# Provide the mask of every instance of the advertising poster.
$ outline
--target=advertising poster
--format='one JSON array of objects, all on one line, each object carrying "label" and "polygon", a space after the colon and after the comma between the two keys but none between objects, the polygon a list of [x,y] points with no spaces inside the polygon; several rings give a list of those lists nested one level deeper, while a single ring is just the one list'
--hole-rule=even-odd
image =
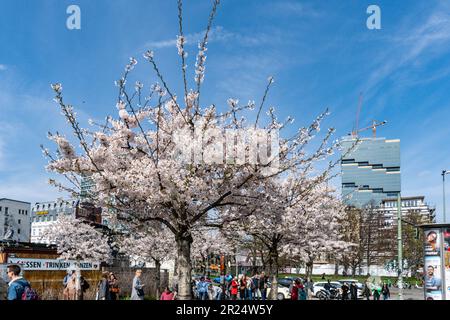
[{"label": "advertising poster", "polygon": [[424,250],[425,256],[439,256],[440,254],[440,231],[437,229],[431,229],[426,231],[425,232],[425,237]]},{"label": "advertising poster", "polygon": [[446,228],[448,229],[445,229],[443,234],[444,242],[444,256],[445,276],[445,282],[446,286],[445,291],[446,300],[450,300],[450,228]]},{"label": "advertising poster", "polygon": [[425,259],[425,296],[426,300],[442,300],[442,283],[441,266],[441,262],[440,257],[436,256],[426,256]]}]

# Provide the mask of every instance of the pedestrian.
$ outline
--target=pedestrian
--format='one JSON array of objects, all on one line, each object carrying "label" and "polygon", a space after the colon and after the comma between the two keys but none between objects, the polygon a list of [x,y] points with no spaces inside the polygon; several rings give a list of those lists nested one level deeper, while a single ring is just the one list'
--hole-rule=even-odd
[{"label": "pedestrian", "polygon": [[325,272],[324,274],[323,272],[322,277],[322,278],[320,279],[325,280]]},{"label": "pedestrian", "polygon": [[307,290],[308,290],[304,284],[303,284],[301,280],[300,279],[300,283],[298,293],[298,300],[307,300],[308,296],[307,295]]},{"label": "pedestrian", "polygon": [[290,292],[291,296],[291,300],[298,300],[299,297],[298,296],[299,291],[300,283],[299,279],[295,279],[293,283],[291,285]]},{"label": "pedestrian", "polygon": [[240,300],[245,300],[246,298],[247,280],[245,273],[244,275],[241,275],[239,283],[239,287],[241,289],[239,290]]},{"label": "pedestrian", "polygon": [[374,296],[373,300],[380,300],[380,292],[379,288],[375,288],[373,294],[373,298]]},{"label": "pedestrian", "polygon": [[265,276],[265,272],[261,272],[260,278],[259,281],[259,289],[261,293],[261,298],[262,300],[266,300],[267,294],[267,285],[268,279],[266,275]]},{"label": "pedestrian", "polygon": [[142,283],[141,278],[142,273],[142,269],[137,269],[135,273],[135,276],[133,280],[132,287],[131,300],[144,300],[145,293],[144,292],[144,288],[145,284]]},{"label": "pedestrian", "polygon": [[363,295],[366,297],[366,300],[370,300],[371,293],[370,290],[368,283],[366,282],[364,285]]},{"label": "pedestrian", "polygon": [[313,293],[313,288],[314,284],[311,278],[307,278],[307,280],[305,284],[305,289],[307,292],[307,299],[311,300]]},{"label": "pedestrian", "polygon": [[352,282],[350,285],[350,294],[351,300],[357,300],[358,293],[358,289],[357,288],[356,283]]},{"label": "pedestrian", "polygon": [[99,282],[97,286],[97,300],[111,300],[110,295],[109,272],[103,272],[102,274],[102,278]]},{"label": "pedestrian", "polygon": [[109,275],[109,280],[110,296],[110,300],[117,300],[119,296],[120,291],[119,282],[115,274],[111,272]]},{"label": "pedestrian", "polygon": [[245,299],[248,300],[252,300],[253,298],[253,293],[254,287],[253,282],[251,277],[249,278],[247,278],[247,280],[245,292]]},{"label": "pedestrian", "polygon": [[261,292],[259,286],[260,279],[258,274],[255,274],[252,279],[253,287],[253,295],[252,293],[253,300],[260,300],[261,298]]},{"label": "pedestrian", "polygon": [[236,277],[234,277],[231,282],[230,287],[230,292],[231,300],[237,300],[237,296],[238,292],[239,284]]},{"label": "pedestrian", "polygon": [[77,298],[81,295],[80,294],[81,287],[78,291],[77,286],[77,276],[74,270],[67,280],[66,285],[63,292],[64,300],[80,300]]},{"label": "pedestrian", "polygon": [[173,292],[171,291],[169,287],[165,287],[165,289],[162,293],[160,297],[160,300],[174,300],[175,296]]},{"label": "pedestrian", "polygon": [[67,286],[67,284],[73,273],[74,275],[75,271],[76,270],[68,270],[66,275],[65,276],[63,280],[63,287],[66,288]]},{"label": "pedestrian", "polygon": [[200,300],[207,300],[208,296],[208,290],[209,284],[206,280],[205,282],[205,278],[202,276],[200,279],[200,280],[197,285],[197,290],[199,297]]},{"label": "pedestrian", "polygon": [[324,286],[325,291],[330,294],[332,286],[331,285],[330,280],[327,280],[327,284],[326,282]]},{"label": "pedestrian", "polygon": [[9,265],[7,268],[7,275],[10,281],[8,284],[7,297],[8,300],[25,300],[24,296],[26,293],[27,288],[31,288],[30,284],[27,280],[20,276],[21,268],[17,265]]},{"label": "pedestrian", "polygon": [[383,300],[388,300],[390,297],[390,291],[387,283],[384,283],[382,288],[381,292],[383,296]]},{"label": "pedestrian", "polygon": [[345,281],[341,287],[342,293],[342,300],[348,300],[349,287]]}]

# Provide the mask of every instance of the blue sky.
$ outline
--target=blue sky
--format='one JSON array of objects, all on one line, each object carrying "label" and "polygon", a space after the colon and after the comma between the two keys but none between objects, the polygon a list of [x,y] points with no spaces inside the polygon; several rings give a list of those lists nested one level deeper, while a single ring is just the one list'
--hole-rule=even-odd
[{"label": "blue sky", "polygon": [[[282,118],[293,115],[296,125],[306,125],[327,106],[332,113],[324,126],[335,126],[338,137],[350,132],[355,120],[359,92],[365,92],[359,126],[369,125],[373,119],[389,121],[379,132],[379,136],[401,139],[402,195],[425,195],[428,202],[436,205],[440,218],[442,203],[441,169],[450,169],[450,122],[450,3],[442,1],[371,1],[353,0],[303,1],[222,0],[209,46],[205,82],[203,88],[203,103],[225,104],[227,97],[237,98],[241,101],[260,100],[269,74],[276,80],[267,103],[276,107]],[[148,49],[154,49],[156,59],[174,92],[181,92],[179,61],[174,42],[178,29],[176,1],[124,0],[66,1],[58,0],[25,1],[1,0],[0,9],[0,197],[8,197],[32,202],[52,200],[58,196],[57,191],[46,184],[49,175],[44,169],[46,162],[38,148],[41,143],[52,146],[46,137],[48,131],[67,133],[66,124],[54,102],[49,83],[63,82],[65,99],[75,105],[81,120],[86,122],[88,118],[101,119],[107,114],[114,113],[117,93],[113,83],[119,78],[130,56],[138,58],[136,77],[147,84],[156,80],[149,66],[142,60],[142,53]],[[186,1],[184,22],[189,44],[188,70],[191,82],[196,50],[196,43],[205,27],[211,4],[207,1]],[[366,29],[366,8],[371,4],[380,5],[382,15],[382,30]],[[66,25],[66,9],[72,3],[81,7],[81,30],[67,30]]]}]

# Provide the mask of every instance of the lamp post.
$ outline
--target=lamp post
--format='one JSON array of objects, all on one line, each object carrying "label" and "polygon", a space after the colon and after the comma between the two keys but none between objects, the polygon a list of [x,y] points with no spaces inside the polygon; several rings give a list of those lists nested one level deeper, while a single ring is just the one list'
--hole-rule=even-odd
[{"label": "lamp post", "polygon": [[443,170],[441,176],[442,174],[443,182],[443,223],[446,223],[446,210],[445,193],[445,176],[446,174],[450,174],[450,171],[448,170]]},{"label": "lamp post", "polygon": [[399,293],[398,291],[399,300],[403,300],[403,279],[402,275],[403,269],[403,261],[402,240],[402,225],[401,200],[401,196],[399,192],[397,200],[397,229],[398,261],[398,283]]}]

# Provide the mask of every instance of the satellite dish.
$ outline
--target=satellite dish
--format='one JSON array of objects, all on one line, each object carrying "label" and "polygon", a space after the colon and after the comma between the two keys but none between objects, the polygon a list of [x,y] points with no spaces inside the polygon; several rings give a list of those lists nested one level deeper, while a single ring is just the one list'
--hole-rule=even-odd
[{"label": "satellite dish", "polygon": [[6,233],[4,235],[4,240],[11,240],[13,238],[14,234],[14,230],[10,229],[8,229]]}]

